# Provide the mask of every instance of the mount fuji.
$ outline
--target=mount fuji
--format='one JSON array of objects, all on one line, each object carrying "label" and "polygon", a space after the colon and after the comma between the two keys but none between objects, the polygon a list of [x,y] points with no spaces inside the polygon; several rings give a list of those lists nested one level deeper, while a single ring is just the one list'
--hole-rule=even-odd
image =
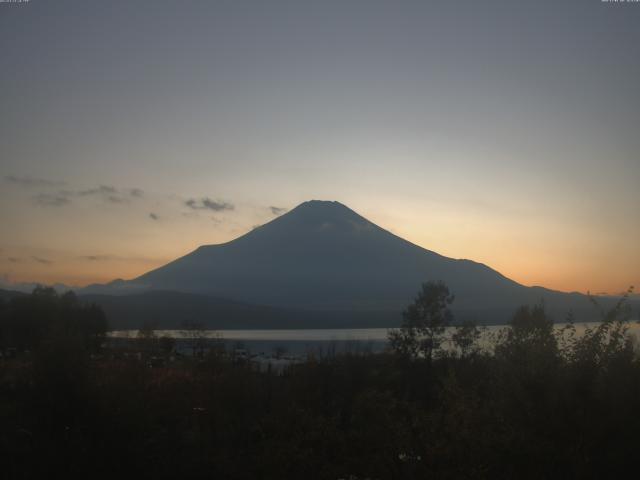
[{"label": "mount fuji", "polygon": [[[127,310],[121,305],[133,302],[133,298],[113,299],[113,293],[134,292],[138,313],[144,311],[140,297],[158,299],[164,297],[157,292],[171,292],[173,312],[195,317],[209,325],[219,325],[220,304],[225,306],[226,318],[240,318],[229,327],[246,328],[246,315],[237,313],[237,305],[253,317],[249,324],[270,328],[281,326],[393,326],[399,322],[402,309],[411,301],[423,281],[444,280],[456,298],[452,308],[458,319],[473,319],[481,323],[504,323],[519,305],[542,302],[559,322],[571,311],[582,320],[593,320],[594,310],[584,295],[523,286],[485,265],[470,260],[449,258],[411,243],[374,224],[339,202],[312,200],[228,243],[202,246],[188,254],[132,280],[115,282],[111,285],[90,287],[81,292],[102,304],[119,306],[119,311]],[[189,309],[196,297],[199,307]],[[109,294],[109,299],[96,293]],[[180,301],[189,299],[181,308]],[[216,307],[203,307],[208,302]]]}]

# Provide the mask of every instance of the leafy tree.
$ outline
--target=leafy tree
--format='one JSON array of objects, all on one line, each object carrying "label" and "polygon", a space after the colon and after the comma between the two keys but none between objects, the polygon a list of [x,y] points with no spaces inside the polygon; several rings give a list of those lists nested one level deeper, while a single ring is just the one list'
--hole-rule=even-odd
[{"label": "leafy tree", "polygon": [[465,358],[478,351],[478,341],[482,333],[476,324],[476,323],[470,320],[467,320],[456,326],[451,338],[453,345],[459,349],[461,357]]},{"label": "leafy tree", "polygon": [[400,354],[415,358],[421,356],[431,361],[434,355],[439,349],[444,338],[445,328],[451,323],[453,316],[448,306],[454,301],[454,297],[450,292],[448,287],[442,282],[434,282],[430,281],[423,284],[413,303],[406,308],[403,313],[403,322],[400,329],[390,330],[388,336],[392,350]]},{"label": "leafy tree", "polygon": [[569,357],[574,364],[579,365],[585,372],[588,368],[593,371],[607,367],[611,362],[623,357],[631,359],[634,355],[632,338],[628,334],[629,325],[632,315],[632,311],[628,301],[634,289],[632,285],[610,310],[605,310],[594,296],[589,295],[589,299],[600,312],[601,322],[595,327],[587,328],[581,337],[576,337],[574,329]]},{"label": "leafy tree", "polygon": [[559,355],[558,343],[554,330],[554,321],[547,314],[543,303],[532,307],[525,305],[518,308],[508,325],[508,328],[496,347],[496,354],[500,357],[505,357],[511,360],[516,360],[522,364],[540,366],[556,361]]}]

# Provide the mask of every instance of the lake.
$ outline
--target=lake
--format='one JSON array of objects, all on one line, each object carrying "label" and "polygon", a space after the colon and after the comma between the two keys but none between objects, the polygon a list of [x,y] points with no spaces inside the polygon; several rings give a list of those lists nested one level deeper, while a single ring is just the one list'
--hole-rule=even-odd
[{"label": "lake", "polygon": [[[271,353],[277,348],[283,348],[291,354],[300,355],[311,352],[323,353],[330,352],[363,351],[380,352],[386,349],[388,328],[371,328],[369,329],[305,329],[269,330],[208,330],[203,332],[203,336],[211,340],[220,339],[229,347],[243,348],[256,353]],[[481,341],[482,346],[489,345],[491,336],[496,334],[502,329],[507,328],[503,325],[485,326]],[[181,341],[190,337],[184,330],[156,330],[155,335],[160,336],[168,336]],[[138,330],[120,330],[110,332],[109,336],[115,339],[135,338]],[[640,325],[637,321],[629,322],[629,332],[637,338],[640,334]],[[575,323],[577,335],[582,334],[586,328],[595,326],[599,323]],[[448,327],[446,333],[448,337],[454,331],[454,327]],[[559,330],[567,324],[559,323],[554,327]]]}]

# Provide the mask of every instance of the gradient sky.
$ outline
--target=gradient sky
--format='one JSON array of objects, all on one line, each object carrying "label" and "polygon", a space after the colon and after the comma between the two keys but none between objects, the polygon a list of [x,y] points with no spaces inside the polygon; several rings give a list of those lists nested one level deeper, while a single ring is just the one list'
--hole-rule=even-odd
[{"label": "gradient sky", "polygon": [[421,246],[455,258],[467,258],[488,264],[518,282],[557,289],[616,293],[640,281],[640,3],[607,3],[600,0],[464,1],[340,0],[304,1],[31,0],[25,3],[0,3],[0,274],[5,282],[63,282],[74,285],[136,276],[202,245],[228,241],[307,199],[338,200],[381,226]]}]

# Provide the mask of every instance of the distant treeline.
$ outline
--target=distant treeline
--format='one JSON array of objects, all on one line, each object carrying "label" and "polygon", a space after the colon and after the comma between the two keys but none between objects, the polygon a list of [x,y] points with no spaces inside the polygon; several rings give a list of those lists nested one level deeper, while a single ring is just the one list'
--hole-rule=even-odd
[{"label": "distant treeline", "polygon": [[108,328],[107,320],[101,308],[92,303],[81,302],[71,290],[61,295],[52,288],[36,287],[31,295],[16,295],[5,299],[0,296],[0,349],[14,348],[20,351],[37,349],[56,342],[76,342],[88,349],[97,350],[103,342]]},{"label": "distant treeline", "polygon": [[[99,308],[79,302],[75,297],[41,289],[0,305],[0,477],[5,478],[43,478],[52,476],[102,478],[337,479],[498,478],[615,478],[634,474],[640,424],[640,360],[627,328],[631,317],[625,297],[612,309],[601,312],[602,322],[578,337],[570,324],[562,331],[555,330],[542,305],[520,308],[489,350],[479,348],[476,325],[460,324],[454,333],[457,350],[442,350],[444,327],[452,321],[449,307],[454,298],[443,284],[424,284],[414,303],[405,309],[402,327],[390,332],[392,350],[381,355],[350,354],[313,358],[290,367],[283,375],[257,372],[244,360],[217,348],[199,356],[181,358],[146,330],[124,350],[101,347],[106,326]],[[165,362],[149,362],[150,355],[163,357]]]}]

